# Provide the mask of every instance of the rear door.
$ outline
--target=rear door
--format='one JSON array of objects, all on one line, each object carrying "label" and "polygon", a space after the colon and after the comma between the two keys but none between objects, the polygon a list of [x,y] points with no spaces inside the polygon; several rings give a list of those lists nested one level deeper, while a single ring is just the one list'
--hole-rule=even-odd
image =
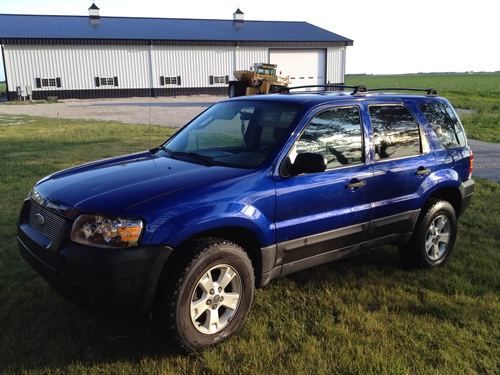
[{"label": "rear door", "polygon": [[372,137],[371,162],[374,177],[372,182],[367,189],[372,207],[371,225],[369,239],[412,232],[415,220],[418,216],[420,205],[420,189],[426,182],[428,177],[435,169],[435,158],[430,149],[427,137],[410,110],[409,105],[402,103],[382,103],[368,105]]},{"label": "rear door", "polygon": [[[289,160],[293,163],[297,154],[306,152],[323,154],[328,163],[327,170],[323,172],[280,177],[276,183],[277,206],[276,211],[276,225],[278,256],[277,264],[292,264],[305,258],[311,259],[309,266],[333,259],[317,258],[323,254],[338,249],[346,248],[362,241],[368,227],[370,207],[366,186],[370,184],[372,174],[370,166],[365,162],[364,129],[361,119],[359,107],[354,105],[324,109],[314,115],[289,153]],[[283,274],[288,272],[287,266],[283,267]]]}]

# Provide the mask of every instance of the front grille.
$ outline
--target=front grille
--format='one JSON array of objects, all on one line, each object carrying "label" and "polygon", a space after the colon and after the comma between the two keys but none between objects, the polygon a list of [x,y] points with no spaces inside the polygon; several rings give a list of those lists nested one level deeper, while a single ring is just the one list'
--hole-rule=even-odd
[{"label": "front grille", "polygon": [[[43,235],[49,239],[53,241],[57,238],[63,227],[65,222],[65,219],[59,216],[48,210],[42,206],[31,200],[31,205],[29,215],[29,224],[35,229]],[[40,220],[42,216],[43,220]]]}]

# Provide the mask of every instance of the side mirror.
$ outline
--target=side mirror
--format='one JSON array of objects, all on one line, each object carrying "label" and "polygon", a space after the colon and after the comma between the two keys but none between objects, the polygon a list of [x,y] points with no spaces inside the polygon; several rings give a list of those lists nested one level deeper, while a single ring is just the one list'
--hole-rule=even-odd
[{"label": "side mirror", "polygon": [[304,173],[315,173],[322,172],[326,170],[327,164],[325,159],[323,155],[315,153],[301,153],[297,155],[297,156],[292,166],[292,170],[294,174],[298,175]]}]

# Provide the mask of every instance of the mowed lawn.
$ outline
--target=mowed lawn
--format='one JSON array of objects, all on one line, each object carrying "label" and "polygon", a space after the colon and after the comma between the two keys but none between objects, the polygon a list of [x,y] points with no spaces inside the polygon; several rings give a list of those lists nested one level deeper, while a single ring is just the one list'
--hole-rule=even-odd
[{"label": "mowed lawn", "polygon": [[420,74],[398,75],[356,75],[346,76],[346,84],[363,84],[370,88],[383,87],[407,87],[426,88],[431,87],[437,89],[439,95],[447,97],[455,107],[474,111],[469,115],[462,115],[462,121],[469,137],[490,142],[500,142],[500,73],[477,73],[473,74]]}]

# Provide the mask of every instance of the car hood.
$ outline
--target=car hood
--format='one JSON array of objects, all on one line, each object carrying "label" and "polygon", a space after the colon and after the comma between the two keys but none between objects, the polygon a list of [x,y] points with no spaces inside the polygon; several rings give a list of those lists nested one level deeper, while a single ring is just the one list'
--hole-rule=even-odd
[{"label": "car hood", "polygon": [[131,207],[163,195],[167,196],[173,193],[186,189],[217,182],[246,174],[249,170],[217,166],[208,166],[170,158],[164,153],[152,153],[148,151],[99,161],[79,166],[58,172],[43,179],[36,185],[37,194],[49,205],[61,211],[72,211],[114,214],[119,215]]}]

